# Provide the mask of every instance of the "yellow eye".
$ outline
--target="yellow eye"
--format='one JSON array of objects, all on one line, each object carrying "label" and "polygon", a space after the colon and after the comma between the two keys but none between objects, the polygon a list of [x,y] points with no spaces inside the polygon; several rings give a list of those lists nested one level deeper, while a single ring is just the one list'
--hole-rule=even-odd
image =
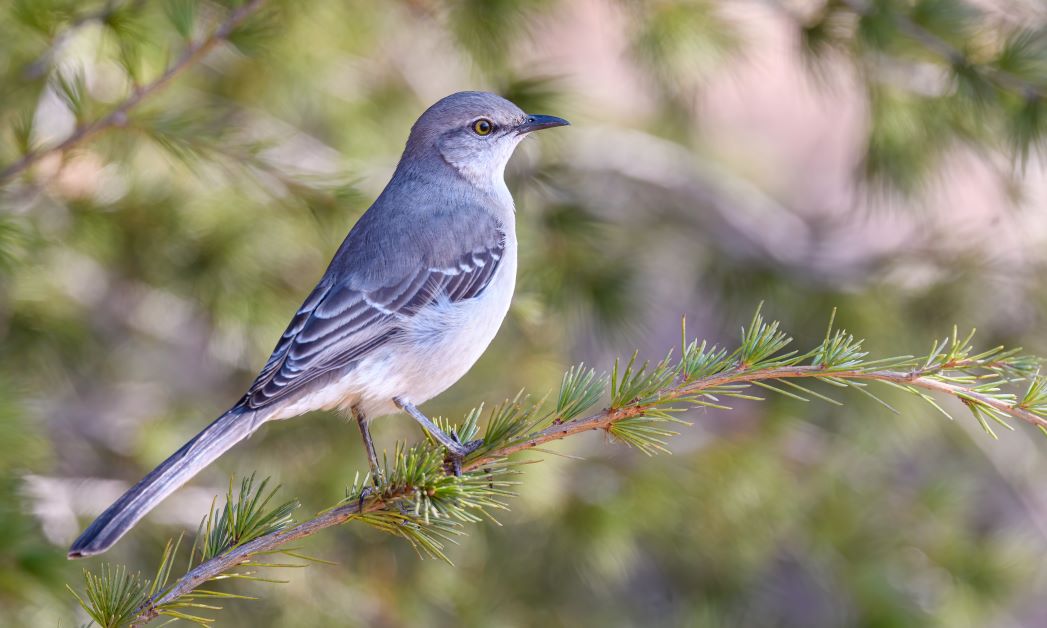
[{"label": "yellow eye", "polygon": [[484,136],[489,135],[492,131],[494,127],[491,121],[483,118],[481,118],[473,123],[472,128],[477,135]]}]

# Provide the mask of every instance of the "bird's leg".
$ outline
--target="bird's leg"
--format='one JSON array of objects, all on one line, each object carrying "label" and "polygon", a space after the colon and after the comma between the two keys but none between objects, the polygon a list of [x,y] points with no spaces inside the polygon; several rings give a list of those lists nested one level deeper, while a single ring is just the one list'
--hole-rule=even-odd
[{"label": "bird's leg", "polygon": [[393,401],[398,407],[406,412],[442,445],[449,451],[451,464],[455,475],[461,475],[461,464],[464,457],[482,445],[482,440],[477,440],[464,444],[460,443],[456,435],[449,435],[442,430],[409,401],[400,397],[394,397]]},{"label": "bird's leg", "polygon": [[382,472],[377,457],[376,452],[369,429],[369,421],[357,406],[352,407],[352,413],[358,424],[370,466],[372,482],[376,488],[381,483],[382,477]]}]

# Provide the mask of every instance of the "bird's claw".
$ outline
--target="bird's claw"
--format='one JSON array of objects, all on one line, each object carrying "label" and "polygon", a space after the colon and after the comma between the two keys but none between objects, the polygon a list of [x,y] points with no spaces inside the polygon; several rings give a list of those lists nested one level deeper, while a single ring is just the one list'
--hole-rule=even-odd
[{"label": "bird's claw", "polygon": [[[460,477],[462,473],[462,463],[465,457],[479,448],[483,443],[483,439],[479,439],[463,444],[458,444],[454,447],[448,447],[448,454],[445,459],[445,463],[449,472],[453,473],[456,477]],[[457,441],[457,435],[454,435],[455,440]]]},{"label": "bird's claw", "polygon": [[358,512],[363,512],[364,504],[367,499],[380,493],[375,486],[366,486],[361,489],[358,499]]}]

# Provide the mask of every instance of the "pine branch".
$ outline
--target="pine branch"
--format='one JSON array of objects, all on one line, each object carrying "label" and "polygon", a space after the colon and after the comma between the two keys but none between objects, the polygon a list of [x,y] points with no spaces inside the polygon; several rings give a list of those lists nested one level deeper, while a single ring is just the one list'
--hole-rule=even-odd
[{"label": "pine branch", "polygon": [[350,503],[328,511],[314,518],[288,529],[277,531],[245,543],[200,564],[175,582],[173,586],[151,599],[138,610],[131,626],[144,625],[161,614],[162,608],[188,595],[205,583],[211,581],[260,554],[270,552],[327,528],[343,524],[362,514],[384,509],[397,499],[409,493],[411,489],[405,488],[401,493],[397,493],[380,500]]},{"label": "pine branch", "polygon": [[[732,399],[762,400],[748,391],[754,387],[803,401],[815,398],[839,405],[839,401],[797,382],[810,380],[866,394],[893,411],[890,405],[867,389],[868,384],[882,383],[916,396],[952,419],[930,393],[959,399],[990,436],[996,436],[989,422],[1013,429],[1006,419],[1017,419],[1047,432],[1047,379],[1038,375],[1039,360],[999,346],[976,354],[970,343],[974,332],[962,337],[957,333],[933,343],[927,355],[869,360],[860,340],[830,324],[822,343],[807,352],[788,351],[792,339],[774,322],[765,322],[758,312],[742,331],[740,346],[732,352],[684,338],[679,358],[637,365],[635,357],[603,378],[579,365],[566,373],[551,408],[522,395],[491,410],[482,438],[485,444],[464,461],[461,477],[452,475],[444,461],[443,449],[427,440],[409,449],[399,446],[380,479],[358,478],[338,505],[298,525],[291,518],[295,501],[267,510],[262,486],[253,490],[253,479],[244,482],[236,499],[231,489],[224,510],[210,514],[198,535],[204,538],[199,564],[167,586],[173,552],[169,546],[154,581],[134,580],[124,569],[103,567],[99,575],[86,574],[85,609],[105,626],[140,626],[161,615],[203,623],[211,620],[186,614],[185,608],[218,608],[198,602],[202,598],[231,596],[201,589],[208,582],[224,577],[259,578],[236,568],[302,566],[259,561],[259,557],[281,553],[302,560],[288,545],[323,530],[355,519],[406,539],[422,553],[445,559],[441,542],[458,533],[458,524],[479,521],[493,508],[506,508],[500,499],[512,495],[506,476],[516,472],[510,456],[582,432],[600,430],[649,454],[665,451],[674,424],[686,424],[674,415],[690,408],[713,407],[730,410],[726,402]],[[474,409],[458,427],[437,421],[465,442],[479,436],[480,409]],[[584,415],[609,391],[609,406],[598,412]]]},{"label": "pine branch", "polygon": [[609,430],[614,424],[627,419],[644,416],[657,404],[683,399],[696,393],[738,383],[755,383],[788,379],[834,379],[848,381],[877,381],[918,388],[950,395],[965,402],[987,406],[1034,426],[1047,429],[1047,419],[1020,407],[977,392],[970,387],[944,382],[917,372],[852,370],[828,373],[817,366],[790,366],[751,372],[736,370],[697,381],[690,385],[663,391],[655,403],[632,405],[617,409],[611,409],[579,419],[550,427],[524,440],[500,449],[462,468],[471,470],[509,455],[584,432],[598,429]]},{"label": "pine branch", "polygon": [[[892,11],[890,17],[897,29],[954,68],[974,66],[967,54],[919,24],[900,11]],[[1015,93],[1027,100],[1044,100],[1045,86],[1035,84],[1019,76],[988,64],[977,64],[977,71],[999,89]],[[839,0],[859,15],[868,16],[877,10],[873,2],[869,0]]]},{"label": "pine branch", "polygon": [[227,40],[242,23],[262,6],[265,0],[249,0],[234,11],[207,37],[189,45],[175,61],[154,81],[134,89],[132,94],[107,114],[89,123],[79,125],[66,139],[54,145],[30,150],[18,160],[0,169],[0,184],[8,181],[49,155],[63,153],[107,130],[126,125],[130,112],[164,88],[183,72],[205,58],[208,53],[221,42]]},{"label": "pine branch", "polygon": [[32,62],[25,67],[24,77],[31,80],[39,78],[45,74],[60,49],[81,29],[93,23],[103,23],[109,20],[120,11],[135,11],[142,6],[146,0],[133,0],[126,5],[121,5],[115,0],[108,0],[101,8],[93,11],[81,13],[71,18],[67,26],[53,37],[50,45]]},{"label": "pine branch", "polygon": [[[994,24],[986,10],[966,0],[827,0],[811,12],[795,13],[784,0],[765,0],[797,26],[802,47],[815,77],[828,78],[826,61],[848,58],[859,73],[867,93],[870,126],[861,167],[868,182],[887,185],[884,189],[909,194],[920,190],[950,148],[962,145],[985,150],[1001,150],[1012,159],[1012,167],[1025,168],[1033,150],[1042,150],[1047,136],[1047,37],[1041,23]],[[940,71],[936,77],[925,72],[928,65]]]}]

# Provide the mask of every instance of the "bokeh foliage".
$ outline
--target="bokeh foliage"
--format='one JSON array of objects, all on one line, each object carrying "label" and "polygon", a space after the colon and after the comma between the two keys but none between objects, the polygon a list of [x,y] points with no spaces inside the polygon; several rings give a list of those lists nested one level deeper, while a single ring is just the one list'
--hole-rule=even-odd
[{"label": "bokeh foliage", "polygon": [[[1040,181],[1047,60],[1042,9],[1014,0],[1004,9],[949,0],[733,3],[708,0],[465,2],[431,0],[274,2],[113,127],[0,183],[0,431],[0,623],[41,626],[85,621],[63,585],[79,581],[80,565],[65,562],[63,545],[106,499],[88,479],[136,480],[238,396],[349,227],[383,185],[418,111],[448,92],[476,87],[500,91],[528,110],[564,115],[574,127],[521,150],[510,168],[522,242],[519,293],[501,336],[467,379],[425,409],[455,417],[479,401],[498,402],[520,389],[554,389],[566,363],[607,363],[613,354],[659,352],[676,338],[679,313],[688,313],[692,335],[729,339],[761,300],[808,346],[821,338],[827,311],[886,355],[909,352],[957,324],[978,327],[983,341],[1043,350],[1042,242],[1031,228],[1017,261],[991,248],[994,232],[971,234],[912,209],[924,239],[834,262],[832,243],[862,252],[871,218],[860,209],[827,217],[798,210],[819,173],[797,173],[808,187],[759,176],[760,144],[723,147],[707,140],[705,106],[769,36],[767,21],[809,72],[788,90],[850,95],[863,109],[853,168],[857,199],[874,189],[913,208],[949,184],[949,158],[972,153],[1017,187],[1016,205]],[[292,582],[223,612],[225,625],[935,625],[1034,624],[1043,617],[1044,500],[1033,479],[1045,470],[1040,442],[1006,434],[997,445],[902,398],[890,399],[903,413],[893,417],[870,399],[840,408],[781,399],[726,415],[698,411],[669,455],[649,459],[595,438],[563,446],[586,461],[553,458],[527,469],[512,511],[447,551],[457,566],[418,559],[405,545],[353,526],[310,540],[307,553],[338,561],[292,574]],[[178,0],[13,0],[0,8],[0,169],[105,115],[243,4]],[[313,416],[268,428],[195,482],[209,493],[222,492],[230,472],[261,470],[313,510],[330,503],[365,465],[354,427],[334,416]],[[207,513],[209,497],[180,518],[152,517],[116,548],[112,559],[147,572],[155,568],[166,540]],[[408,421],[390,418],[375,429],[382,445],[419,437]],[[598,92],[578,78],[589,71],[616,81]],[[599,45],[613,45],[616,72],[599,74],[608,52]],[[785,237],[799,220],[807,238]]]}]

